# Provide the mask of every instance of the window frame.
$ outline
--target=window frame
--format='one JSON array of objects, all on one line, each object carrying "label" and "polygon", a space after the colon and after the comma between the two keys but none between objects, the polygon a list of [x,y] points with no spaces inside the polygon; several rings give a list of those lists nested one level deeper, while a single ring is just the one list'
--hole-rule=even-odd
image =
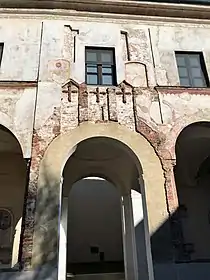
[{"label": "window frame", "polygon": [[1,67],[3,57],[4,47],[4,43],[0,42],[0,51],[1,49],[0,56],[0,65]]},{"label": "window frame", "polygon": [[[202,74],[201,77],[203,80],[204,85],[199,88],[205,88],[206,88],[210,86],[208,74],[206,66],[205,61],[203,54],[203,52],[185,51],[175,51],[176,66],[177,66],[178,73],[180,84],[180,86],[185,87],[198,88],[200,87],[194,85],[192,74],[192,68],[190,64],[190,60],[189,56],[192,55],[198,56],[200,65],[199,69],[200,69]],[[177,56],[179,55],[183,55],[185,58],[185,68],[186,68],[190,84],[191,85],[187,86],[181,85],[181,78],[182,78],[179,73],[179,66],[177,60]],[[187,64],[186,62],[187,60]]]},{"label": "window frame", "polygon": [[[115,86],[117,85],[116,72],[116,67],[115,52],[115,48],[105,47],[94,47],[88,46],[86,47],[85,48],[85,83],[88,85],[97,86]],[[102,62],[101,57],[102,53],[111,53],[112,57],[112,59],[111,63],[107,62]],[[97,76],[97,84],[91,84],[87,82],[87,76],[92,74]],[[87,60],[87,55],[88,51],[93,51],[91,52],[96,53],[96,62],[91,61],[93,62]],[[103,76],[108,76],[112,78],[112,84],[107,84],[103,83]],[[92,63],[93,67],[96,66],[97,71],[93,72],[87,71],[88,66],[89,64],[90,68]],[[109,68],[111,68],[111,73],[103,73],[103,68],[106,68],[106,64],[108,69]]]}]

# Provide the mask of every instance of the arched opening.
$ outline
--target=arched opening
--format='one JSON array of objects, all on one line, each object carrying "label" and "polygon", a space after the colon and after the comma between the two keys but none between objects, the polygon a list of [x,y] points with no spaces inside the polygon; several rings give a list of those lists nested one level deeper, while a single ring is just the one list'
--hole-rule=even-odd
[{"label": "arched opening", "polygon": [[119,190],[112,184],[106,180],[99,177],[87,177],[78,181],[73,185],[68,197],[68,211],[67,248],[67,272],[75,274],[116,273],[124,272],[123,253],[122,228],[121,215],[121,199]]},{"label": "arched opening", "polygon": [[[34,234],[34,243],[32,261],[33,268],[37,269],[44,265],[49,273],[58,273],[58,280],[66,279],[66,270],[67,244],[66,240],[67,224],[67,208],[62,197],[69,197],[64,191],[65,178],[69,177],[69,189],[76,182],[83,178],[93,176],[103,178],[112,183],[120,192],[121,200],[123,246],[125,279],[135,279],[154,280],[150,241],[150,237],[168,216],[165,198],[163,173],[159,159],[148,141],[141,135],[130,130],[123,126],[113,122],[105,123],[95,123],[85,122],[78,127],[55,138],[49,146],[40,165],[38,184],[38,197],[36,205],[36,220]],[[109,273],[109,279],[113,278]]]},{"label": "arched opening", "polygon": [[0,200],[0,269],[7,269],[13,267],[18,267],[18,260],[19,246],[20,234],[21,222],[19,222],[22,216],[26,181],[26,164],[23,158],[22,151],[18,141],[15,137],[9,130],[2,126],[0,126],[0,193],[1,191]]},{"label": "arched opening", "polygon": [[181,245],[179,259],[180,261],[201,262],[210,262],[210,250],[209,252],[210,242],[209,238],[210,232],[210,190],[209,186],[210,180],[210,123],[206,122],[200,122],[198,123],[194,123],[185,128],[180,134],[176,143],[176,158],[177,158],[175,171],[175,175],[179,204],[178,215],[181,227]]},{"label": "arched opening", "polygon": [[[88,279],[103,278],[105,274],[122,279],[137,279],[143,277],[148,277],[148,273],[145,234],[145,226],[143,222],[143,207],[142,202],[132,189],[138,189],[141,193],[139,185],[139,177],[141,177],[141,165],[137,167],[134,156],[130,150],[123,144],[117,140],[106,137],[91,137],[79,143],[75,151],[68,159],[63,172],[62,205],[62,216],[61,223],[64,229],[67,244],[66,249],[66,271],[69,278],[73,274],[78,278],[85,275]],[[136,245],[137,241],[139,246],[141,252],[137,252]],[[138,234],[135,233],[135,228],[134,219],[138,230]],[[146,233],[149,235],[148,228]]]}]

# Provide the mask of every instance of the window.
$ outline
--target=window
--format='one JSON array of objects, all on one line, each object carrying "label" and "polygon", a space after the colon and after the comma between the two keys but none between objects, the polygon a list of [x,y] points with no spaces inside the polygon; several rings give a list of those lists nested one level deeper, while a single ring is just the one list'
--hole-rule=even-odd
[{"label": "window", "polygon": [[91,85],[116,85],[116,77],[115,60],[114,49],[102,48],[91,48],[87,47],[85,51],[86,59],[85,57],[86,63],[86,84]]},{"label": "window", "polygon": [[190,52],[175,52],[180,82],[181,87],[182,86],[195,87],[205,87],[209,86],[209,82],[204,60],[203,55],[202,53]]},{"label": "window", "polygon": [[4,44],[2,43],[0,43],[0,64],[1,64],[3,53]]}]

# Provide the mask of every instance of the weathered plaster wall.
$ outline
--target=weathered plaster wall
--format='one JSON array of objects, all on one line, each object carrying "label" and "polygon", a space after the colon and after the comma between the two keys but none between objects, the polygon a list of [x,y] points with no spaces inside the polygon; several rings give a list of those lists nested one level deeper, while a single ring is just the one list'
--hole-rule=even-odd
[{"label": "weathered plaster wall", "polygon": [[210,97],[209,97],[207,89],[207,94],[204,93],[203,90],[197,90],[196,94],[192,94],[190,89],[174,90],[173,89],[167,90],[161,90],[160,88],[159,93],[161,110],[163,123],[162,128],[167,135],[166,144],[165,142],[166,147],[170,152],[173,158],[175,158],[175,145],[177,137],[184,127],[185,127],[192,123],[202,121],[210,121],[210,106],[208,105]]},{"label": "weathered plaster wall", "polygon": [[0,83],[0,123],[11,131],[17,138],[22,148],[23,155],[26,159],[31,157],[31,145],[33,130],[34,113],[35,107],[36,92],[36,88],[35,84],[19,83],[14,83],[10,82],[6,83]]},{"label": "weathered plaster wall", "polygon": [[[23,258],[26,266],[30,267],[33,241],[34,218],[38,176],[40,163],[47,148],[53,139],[86,121],[95,123],[102,122],[117,122],[131,130],[142,134],[154,148],[161,161],[165,178],[165,186],[161,183],[153,190],[148,191],[149,218],[151,233],[160,228],[168,217],[168,212],[173,213],[176,209],[178,204],[173,176],[173,167],[175,163],[174,147],[177,136],[184,127],[192,122],[203,120],[209,121],[209,91],[178,89],[172,88],[179,85],[174,51],[180,50],[191,51],[203,51],[208,72],[210,73],[210,46],[208,37],[210,26],[199,24],[146,21],[138,20],[108,19],[103,18],[103,24],[95,17],[77,17],[73,16],[52,18],[39,17],[29,20],[26,15],[24,19],[0,19],[1,34],[0,39],[5,44],[0,72],[0,122],[7,127],[16,135],[22,146],[24,157],[32,157],[29,185],[27,197],[27,206],[30,210],[27,215],[25,224]],[[85,77],[85,63],[84,56],[85,46],[115,47],[116,58],[117,80],[119,86],[108,89],[103,87],[97,88],[84,85]],[[151,198],[158,195],[158,203],[154,205]],[[26,82],[32,82],[37,82],[30,86]],[[16,83],[14,87],[14,81],[20,82],[21,86]],[[163,89],[157,86],[166,86]],[[128,43],[126,46],[126,36]]]},{"label": "weathered plaster wall", "polygon": [[154,26],[150,28],[151,36],[151,40],[154,53],[154,57],[155,65],[158,71],[157,74],[157,84],[160,86],[179,86],[179,80],[175,57],[175,51],[192,51],[203,52],[208,73],[210,73],[210,39],[208,34],[210,30],[208,25],[191,25],[187,24],[178,26],[174,25]]},{"label": "weathered plaster wall", "polygon": [[[77,98],[68,110],[61,105],[61,85],[65,84],[71,77],[79,84],[85,81],[84,54],[85,46],[115,47],[116,56],[117,80],[119,84],[124,80],[135,86],[152,87],[157,85],[162,86],[175,86],[179,84],[174,51],[178,50],[193,51],[203,51],[208,72],[210,68],[209,47],[208,37],[209,29],[207,25],[196,24],[166,23],[157,22],[129,21],[125,22],[121,20],[104,20],[102,25],[97,18],[76,18],[72,16],[67,20],[61,17],[55,20],[42,18],[30,20],[26,19],[1,19],[1,42],[5,43],[1,67],[0,80],[15,81],[34,81],[39,80],[37,110],[35,124],[36,129],[52,114],[55,108],[62,111],[62,117],[61,127],[66,131],[66,116],[70,115],[71,121],[68,125],[73,128],[78,124],[76,116],[78,103]],[[172,111],[163,103],[160,109],[158,95],[152,89],[144,91],[142,96],[136,100],[137,110],[145,122],[153,128],[162,131],[162,124],[167,117],[167,126]],[[30,102],[29,108],[26,104],[28,113],[30,110],[30,117],[23,115],[27,121],[27,125],[21,121],[17,128],[13,128],[14,120],[20,117],[20,113],[13,110],[10,122],[1,120],[16,134],[20,136],[25,156],[30,157],[33,113],[35,107],[35,92],[27,101],[23,99],[23,103]],[[106,100],[100,98],[100,104],[95,104],[94,97],[91,102],[91,92],[87,100],[90,110],[88,114],[94,121],[101,113],[99,107],[107,107]],[[123,105],[118,106],[118,113],[132,111],[130,109],[125,110]],[[139,105],[145,102],[145,94],[150,104]],[[72,102],[76,95],[72,93]],[[123,123],[124,114],[120,117]],[[128,59],[132,62],[127,65]],[[105,114],[104,119],[109,119]],[[126,36],[128,41],[126,46]],[[8,28],[13,26],[17,28]]]},{"label": "weathered plaster wall", "polygon": [[12,19],[14,20],[1,19],[0,24],[0,28],[1,32],[0,37],[0,42],[4,44],[4,48],[2,61],[0,71],[0,81],[6,80],[7,81],[36,81],[37,77],[39,57],[40,40],[41,32],[41,22],[34,20],[28,20]]}]

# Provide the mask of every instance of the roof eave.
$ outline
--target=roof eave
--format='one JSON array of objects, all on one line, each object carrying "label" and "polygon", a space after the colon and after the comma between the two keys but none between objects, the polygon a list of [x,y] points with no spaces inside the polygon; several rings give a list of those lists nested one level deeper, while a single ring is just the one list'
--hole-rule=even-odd
[{"label": "roof eave", "polygon": [[174,3],[152,2],[147,2],[131,0],[130,1],[120,0],[76,0],[78,1],[70,0],[6,0],[0,0],[0,10],[15,8],[16,9],[64,9],[80,11],[95,12],[122,14],[140,15],[147,16],[151,16],[183,18],[206,19],[210,19],[210,5],[198,5]]}]

